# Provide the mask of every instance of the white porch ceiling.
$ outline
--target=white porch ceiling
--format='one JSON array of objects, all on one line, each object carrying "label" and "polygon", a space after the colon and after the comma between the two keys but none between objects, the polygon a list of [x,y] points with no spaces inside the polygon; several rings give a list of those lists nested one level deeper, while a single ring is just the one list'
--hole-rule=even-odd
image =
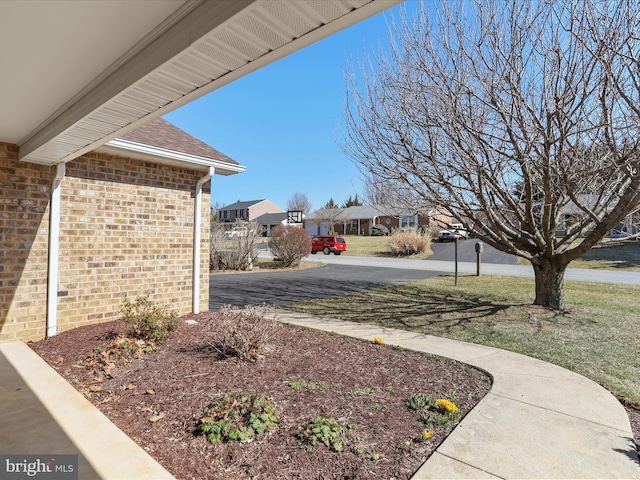
[{"label": "white porch ceiling", "polygon": [[1,0],[0,17],[4,19],[0,34],[0,55],[4,70],[0,78],[0,141],[20,145],[20,160],[50,165],[71,160],[141,125],[288,54],[400,2],[402,0],[153,0]]}]

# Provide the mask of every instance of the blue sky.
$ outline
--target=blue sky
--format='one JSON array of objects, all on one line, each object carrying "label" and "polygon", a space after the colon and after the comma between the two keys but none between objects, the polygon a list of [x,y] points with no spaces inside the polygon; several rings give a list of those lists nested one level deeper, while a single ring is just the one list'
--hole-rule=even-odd
[{"label": "blue sky", "polygon": [[387,20],[398,15],[396,6],[269,65],[211,93],[165,116],[168,121],[234,159],[248,168],[245,173],[225,177],[216,175],[212,181],[211,202],[226,205],[241,200],[268,199],[286,211],[288,201],[296,191],[306,194],[314,210],[320,208],[332,197],[338,205],[357,193],[363,194],[361,174],[351,160],[343,154],[336,140],[342,131],[345,89],[344,72],[350,64],[357,64],[367,53],[378,49],[378,43],[388,44]]}]

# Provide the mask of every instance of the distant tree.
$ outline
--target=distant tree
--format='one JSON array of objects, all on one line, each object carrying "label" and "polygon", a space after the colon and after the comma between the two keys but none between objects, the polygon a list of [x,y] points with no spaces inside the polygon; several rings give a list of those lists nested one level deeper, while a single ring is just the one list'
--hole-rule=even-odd
[{"label": "distant tree", "polygon": [[221,202],[215,201],[211,206],[211,217],[210,221],[212,229],[220,221],[219,214],[219,210],[222,206]]},{"label": "distant tree", "polygon": [[338,208],[338,205],[334,202],[333,198],[330,198],[328,202],[321,208],[326,209],[333,209]]},{"label": "distant tree", "polygon": [[309,213],[311,209],[311,204],[306,194],[300,192],[296,192],[289,200],[287,204],[287,211],[302,211],[304,215]]},{"label": "distant tree", "polygon": [[[343,148],[361,169],[377,179],[411,189],[417,197],[447,208],[458,221],[496,249],[521,257],[531,262],[535,276],[535,304],[561,311],[565,309],[564,276],[568,263],[586,253],[640,204],[640,40],[640,1],[563,0],[545,1],[517,0],[432,0],[421,3],[413,17],[404,12],[392,32],[391,52],[369,60],[362,69],[362,78],[348,77],[346,110],[347,138]],[[580,214],[567,218],[564,213],[568,207]]]},{"label": "distant tree", "polygon": [[362,203],[358,197],[358,194],[356,193],[354,198],[352,198],[350,194],[349,198],[340,206],[343,208],[347,208],[353,206],[360,206],[363,204]]}]

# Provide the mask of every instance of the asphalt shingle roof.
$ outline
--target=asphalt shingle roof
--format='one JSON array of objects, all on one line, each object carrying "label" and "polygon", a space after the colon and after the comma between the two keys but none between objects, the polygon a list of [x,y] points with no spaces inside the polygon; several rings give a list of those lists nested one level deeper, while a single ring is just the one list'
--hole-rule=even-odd
[{"label": "asphalt shingle roof", "polygon": [[121,137],[124,140],[141,144],[173,151],[220,161],[237,165],[236,161],[219,151],[175,126],[162,118],[158,118],[149,122],[126,134]]}]

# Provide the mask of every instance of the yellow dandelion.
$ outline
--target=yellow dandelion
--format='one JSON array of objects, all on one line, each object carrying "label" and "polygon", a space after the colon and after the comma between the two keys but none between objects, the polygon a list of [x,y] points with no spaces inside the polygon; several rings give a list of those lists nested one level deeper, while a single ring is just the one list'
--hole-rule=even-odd
[{"label": "yellow dandelion", "polygon": [[436,405],[441,408],[447,411],[448,412],[453,412],[458,410],[458,407],[452,402],[446,399],[439,399],[436,401]]},{"label": "yellow dandelion", "polygon": [[374,337],[373,339],[373,343],[380,345],[384,344],[384,341],[379,337]]},{"label": "yellow dandelion", "polygon": [[423,433],[423,439],[426,440],[430,439],[433,436],[434,432],[433,430],[425,430]]}]

